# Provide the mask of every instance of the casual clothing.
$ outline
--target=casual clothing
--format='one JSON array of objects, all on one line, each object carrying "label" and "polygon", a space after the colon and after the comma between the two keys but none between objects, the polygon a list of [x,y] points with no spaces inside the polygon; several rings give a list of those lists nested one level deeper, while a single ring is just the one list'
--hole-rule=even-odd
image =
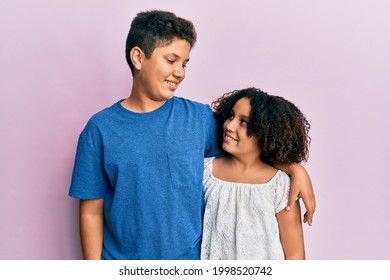
[{"label": "casual clothing", "polygon": [[204,185],[206,206],[204,215],[203,236],[201,254],[201,259],[284,259],[283,249],[280,241],[278,225],[275,214],[285,208],[288,203],[290,180],[287,174],[279,170],[268,183],[262,184],[248,184],[223,181],[213,176],[212,171],[212,158],[205,159],[204,174]]},{"label": "casual clothing", "polygon": [[204,205],[203,189],[202,185],[204,156],[218,156],[215,121],[209,106],[174,96],[158,109],[148,113],[137,113],[127,110],[120,104],[122,100],[94,115],[89,121],[79,137],[75,163],[69,195],[81,199],[95,199],[104,198],[104,237],[102,259],[199,259]]}]

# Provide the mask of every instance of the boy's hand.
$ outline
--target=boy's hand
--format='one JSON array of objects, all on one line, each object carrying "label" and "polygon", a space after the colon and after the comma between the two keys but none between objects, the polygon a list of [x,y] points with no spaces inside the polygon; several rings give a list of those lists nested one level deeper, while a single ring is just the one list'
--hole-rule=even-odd
[{"label": "boy's hand", "polygon": [[316,205],[316,201],[311,181],[309,175],[305,169],[300,165],[296,165],[290,175],[291,177],[291,185],[288,205],[285,210],[289,211],[297,200],[297,198],[302,198],[305,206],[306,210],[303,221],[305,224],[307,221],[310,227],[312,225],[313,215],[315,211]]}]

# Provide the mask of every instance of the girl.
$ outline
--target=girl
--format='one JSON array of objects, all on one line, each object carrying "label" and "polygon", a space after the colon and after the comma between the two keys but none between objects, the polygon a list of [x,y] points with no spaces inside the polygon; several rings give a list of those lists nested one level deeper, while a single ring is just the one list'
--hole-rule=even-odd
[{"label": "girl", "polygon": [[212,104],[218,126],[221,146],[225,153],[225,157],[205,159],[204,176],[204,185],[206,206],[205,210],[201,258],[206,259],[305,259],[303,233],[299,203],[295,203],[289,212],[283,210],[287,206],[290,182],[289,175],[274,167],[307,161],[310,138],[308,134],[310,126],[304,115],[294,104],[278,96],[272,96],[254,87],[225,94]]}]

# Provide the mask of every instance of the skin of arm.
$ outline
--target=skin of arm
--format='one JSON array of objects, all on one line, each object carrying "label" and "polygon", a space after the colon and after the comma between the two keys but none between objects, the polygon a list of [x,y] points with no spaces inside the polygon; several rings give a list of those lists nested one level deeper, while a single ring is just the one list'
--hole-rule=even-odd
[{"label": "skin of arm", "polygon": [[95,200],[80,200],[80,233],[83,256],[84,260],[100,260],[103,246],[103,221],[104,223],[103,209],[104,199],[97,199]]},{"label": "skin of arm", "polygon": [[288,165],[280,165],[274,166],[288,174],[291,178],[291,186],[288,205],[286,208],[287,211],[290,211],[299,197],[303,199],[306,210],[303,221],[305,224],[307,221],[310,227],[312,225],[312,221],[316,206],[316,201],[311,180],[309,175],[304,167],[297,163],[295,163]]},{"label": "skin of arm", "polygon": [[304,260],[305,258],[304,240],[303,235],[303,230],[301,221],[301,217],[300,202],[294,204],[290,211],[283,210],[276,214],[279,226],[280,237],[286,260]]}]

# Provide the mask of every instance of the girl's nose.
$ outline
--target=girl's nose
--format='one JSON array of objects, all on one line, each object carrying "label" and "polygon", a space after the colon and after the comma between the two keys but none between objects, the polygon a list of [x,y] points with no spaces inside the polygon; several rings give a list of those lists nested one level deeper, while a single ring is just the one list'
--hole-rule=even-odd
[{"label": "girl's nose", "polygon": [[231,131],[229,132],[235,131],[235,127],[236,127],[234,119],[233,120],[227,119],[229,120],[226,120],[225,124],[225,128],[229,131]]}]

